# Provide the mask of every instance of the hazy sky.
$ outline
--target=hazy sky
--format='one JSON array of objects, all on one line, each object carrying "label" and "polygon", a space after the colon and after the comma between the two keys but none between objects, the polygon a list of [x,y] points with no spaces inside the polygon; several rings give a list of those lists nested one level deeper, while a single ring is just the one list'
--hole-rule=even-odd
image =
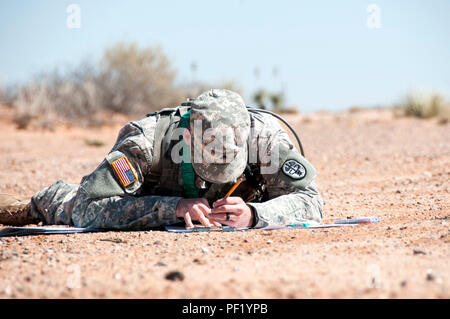
[{"label": "hazy sky", "polygon": [[[234,80],[243,87],[247,103],[251,104],[250,94],[260,86],[273,91],[285,89],[288,104],[294,104],[304,111],[345,108],[354,105],[372,106],[389,104],[396,101],[410,89],[435,90],[450,96],[450,0],[412,1],[261,1],[239,0],[215,1],[146,1],[80,0],[76,1],[38,0],[0,0],[0,77],[3,83],[23,81],[34,73],[60,65],[77,64],[82,58],[99,59],[105,47],[120,41],[135,41],[141,46],[160,45],[179,72],[178,81],[203,80],[216,83],[225,80]],[[80,8],[80,28],[69,28],[67,7],[75,2]],[[198,65],[195,77],[190,70],[193,61]],[[259,69],[259,77],[255,77],[255,68]]]}]

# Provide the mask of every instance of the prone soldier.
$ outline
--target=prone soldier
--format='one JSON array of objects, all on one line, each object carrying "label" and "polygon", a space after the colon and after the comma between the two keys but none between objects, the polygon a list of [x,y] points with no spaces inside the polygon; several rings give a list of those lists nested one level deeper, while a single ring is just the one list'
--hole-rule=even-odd
[{"label": "prone soldier", "polygon": [[[321,220],[323,203],[315,183],[316,170],[298,151],[291,142],[286,132],[271,115],[248,111],[241,96],[234,92],[215,88],[177,107],[149,114],[146,118],[126,124],[120,131],[115,144],[110,152],[93,172],[83,177],[79,185],[65,183],[60,180],[34,194],[30,200],[8,195],[0,195],[0,224],[19,225],[39,223],[122,230],[142,230],[185,222],[187,227],[193,227],[195,222],[205,226],[220,226],[261,228],[272,225],[286,225]],[[224,196],[240,177],[244,180],[230,197]]]}]

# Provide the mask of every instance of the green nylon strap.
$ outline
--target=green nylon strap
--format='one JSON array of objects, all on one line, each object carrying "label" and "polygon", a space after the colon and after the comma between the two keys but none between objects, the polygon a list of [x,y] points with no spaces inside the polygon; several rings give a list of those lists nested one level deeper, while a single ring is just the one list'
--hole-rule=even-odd
[{"label": "green nylon strap", "polygon": [[[195,185],[195,175],[193,167],[191,162],[190,149],[189,145],[186,144],[181,134],[180,139],[184,145],[180,148],[181,166],[182,185],[186,195],[189,198],[199,198],[198,190]],[[190,115],[190,111],[189,111],[181,117],[179,127],[189,129]],[[183,150],[187,150],[187,154],[183,157]]]}]

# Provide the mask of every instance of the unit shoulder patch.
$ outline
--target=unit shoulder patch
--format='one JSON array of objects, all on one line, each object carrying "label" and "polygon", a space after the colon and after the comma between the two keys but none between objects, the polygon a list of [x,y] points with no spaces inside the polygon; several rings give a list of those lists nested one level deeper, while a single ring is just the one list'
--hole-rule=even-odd
[{"label": "unit shoulder patch", "polygon": [[300,180],[304,178],[305,177],[307,172],[305,167],[300,163],[297,161],[293,159],[288,159],[290,160],[286,160],[282,167],[282,172],[287,176],[291,178],[296,180]]},{"label": "unit shoulder patch", "polygon": [[126,156],[123,156],[118,159],[111,163],[111,164],[118,176],[124,187],[126,187],[130,185],[136,181],[137,179],[136,175],[133,169]]}]

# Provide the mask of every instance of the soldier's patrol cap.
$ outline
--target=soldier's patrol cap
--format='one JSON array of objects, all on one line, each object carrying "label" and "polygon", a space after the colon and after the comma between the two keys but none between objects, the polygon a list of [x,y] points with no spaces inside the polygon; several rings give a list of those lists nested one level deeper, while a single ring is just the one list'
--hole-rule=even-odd
[{"label": "soldier's patrol cap", "polygon": [[235,181],[243,172],[247,164],[248,152],[248,148],[247,141],[250,130],[250,117],[243,99],[238,93],[229,90],[221,89],[213,89],[199,95],[197,98],[190,100],[191,109],[190,122],[190,127],[192,139],[191,144],[191,159],[194,170],[201,178],[209,182],[219,184],[231,182]]}]

